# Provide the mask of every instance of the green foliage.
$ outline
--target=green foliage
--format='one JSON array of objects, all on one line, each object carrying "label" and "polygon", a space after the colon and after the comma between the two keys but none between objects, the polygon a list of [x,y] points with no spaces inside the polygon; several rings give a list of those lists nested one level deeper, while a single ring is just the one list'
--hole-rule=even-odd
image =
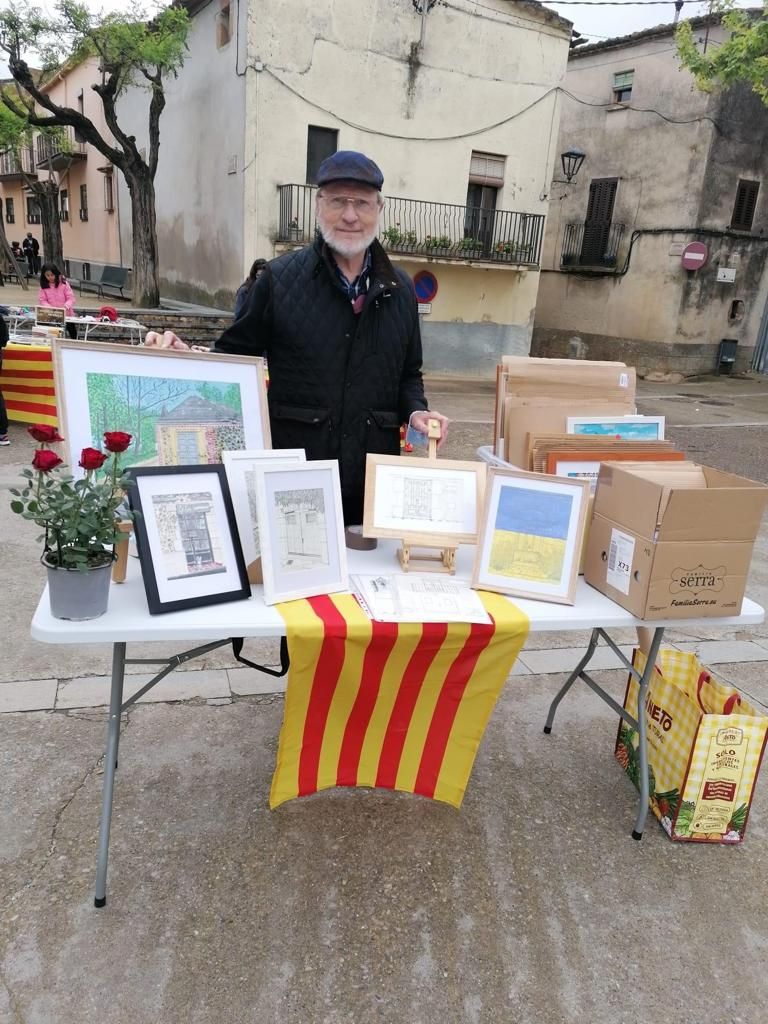
[{"label": "green foliage", "polygon": [[[120,537],[118,521],[133,520],[134,514],[124,507],[126,490],[131,481],[121,475],[119,453],[105,453],[107,460],[104,465],[109,471],[101,477],[96,470],[86,470],[84,477],[76,480],[63,464],[47,471],[26,469],[21,472],[25,486],[10,490],[14,497],[10,504],[12,511],[44,528],[44,553],[50,564],[65,568],[85,569],[110,561],[113,553],[108,550]],[[43,443],[37,451],[46,451],[48,446]]]},{"label": "green foliage", "polygon": [[702,53],[697,46],[691,25],[687,21],[680,24],[676,34],[677,46],[682,65],[692,73],[699,89],[709,92],[718,87],[727,88],[738,83],[748,84],[768,106],[768,0],[764,0],[764,8],[761,16],[751,16],[745,11],[733,8],[734,0],[717,0],[713,5],[714,12],[722,12],[722,23],[731,35],[722,44],[708,48],[707,53]]},{"label": "green foliage", "polygon": [[117,76],[117,96],[130,84],[140,82],[146,74],[176,75],[184,60],[189,20],[186,8],[173,5],[151,11],[135,0],[130,0],[120,12],[100,13],[72,0],[57,0],[50,15],[17,2],[0,12],[0,36],[4,49],[18,53],[22,57],[30,51],[39,54],[44,72],[59,70],[63,64],[76,65],[89,56],[98,55],[105,74]]}]

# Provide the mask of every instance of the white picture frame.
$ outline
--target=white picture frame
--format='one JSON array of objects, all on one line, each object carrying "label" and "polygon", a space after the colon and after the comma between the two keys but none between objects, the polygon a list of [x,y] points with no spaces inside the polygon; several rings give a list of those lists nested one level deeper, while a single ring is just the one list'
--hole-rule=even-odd
[{"label": "white picture frame", "polygon": [[264,602],[269,604],[344,591],[349,589],[339,469],[337,460],[318,460],[308,462],[264,464],[256,468],[257,510],[260,535]]},{"label": "white picture frame", "polygon": [[628,415],[626,416],[575,416],[567,417],[567,434],[615,437],[619,437],[626,440],[665,440],[665,416]]},{"label": "white picture frame", "polygon": [[[305,449],[247,449],[222,452],[222,461],[225,468],[242,549],[249,575],[261,574],[260,567],[255,566],[261,557],[261,548],[258,523],[256,478],[258,466],[273,465],[279,462],[293,464],[306,461]],[[252,582],[262,582],[259,578]]]},{"label": "white picture frame", "polygon": [[563,604],[573,604],[585,529],[590,491],[589,481],[500,468],[491,468],[488,473],[485,501],[471,584],[476,589],[484,589],[514,596]]},{"label": "white picture frame", "polygon": [[83,475],[77,464],[82,448],[101,447],[104,431],[125,431],[134,438],[121,463],[125,466],[220,464],[222,450],[233,450],[241,440],[244,449],[271,449],[265,370],[263,359],[219,353],[166,350],[109,343],[52,339],[54,378],[60,433],[64,436],[67,461],[75,476]]},{"label": "white picture frame", "polygon": [[486,476],[486,463],[441,459],[424,459],[374,454],[368,453],[366,461],[366,471],[363,534],[367,537],[406,539],[411,543],[427,545],[473,543],[477,540]]}]

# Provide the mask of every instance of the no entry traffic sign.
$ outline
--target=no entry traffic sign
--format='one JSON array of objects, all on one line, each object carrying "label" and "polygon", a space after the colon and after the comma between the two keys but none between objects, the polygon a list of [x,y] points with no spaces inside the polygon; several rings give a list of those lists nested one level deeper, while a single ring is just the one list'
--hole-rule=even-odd
[{"label": "no entry traffic sign", "polygon": [[700,269],[706,264],[708,257],[708,248],[703,242],[691,242],[684,247],[681,258],[682,266],[688,270],[696,270]]}]

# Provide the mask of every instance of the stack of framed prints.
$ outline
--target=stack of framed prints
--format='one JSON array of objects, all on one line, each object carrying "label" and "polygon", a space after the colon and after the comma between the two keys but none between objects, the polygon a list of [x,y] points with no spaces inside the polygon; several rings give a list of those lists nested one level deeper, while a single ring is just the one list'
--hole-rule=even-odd
[{"label": "stack of framed prints", "polygon": [[472,581],[472,587],[522,597],[573,605],[589,499],[589,482],[492,467],[489,472]]},{"label": "stack of framed prints", "polygon": [[223,451],[222,456],[233,504],[234,512],[247,569],[248,579],[253,583],[262,583],[261,544],[258,521],[256,481],[259,469],[266,465],[273,465],[278,461],[284,463],[306,462],[304,449],[279,449],[249,450]]},{"label": "stack of framed prints", "polygon": [[133,483],[129,490],[129,502],[138,514],[134,526],[145,589],[150,614],[176,611],[250,597],[250,589],[223,465],[206,466],[152,467],[133,468],[127,472]]},{"label": "stack of framed prints", "polygon": [[86,447],[99,447],[105,430],[130,432],[133,440],[122,462],[126,466],[211,465],[221,463],[223,450],[271,448],[264,365],[260,359],[217,353],[136,348],[123,345],[54,339],[52,345],[60,431],[66,440],[68,461],[75,475],[82,474],[71,457]]},{"label": "stack of framed prints", "polygon": [[[448,460],[403,458],[369,453],[367,457],[363,533],[367,537],[395,538],[404,541],[399,557],[405,571],[409,568],[409,550],[411,546],[454,550],[458,544],[476,542],[486,476],[485,463]],[[439,558],[444,567],[450,569],[444,558]],[[432,567],[427,563],[419,567],[428,570]]]}]

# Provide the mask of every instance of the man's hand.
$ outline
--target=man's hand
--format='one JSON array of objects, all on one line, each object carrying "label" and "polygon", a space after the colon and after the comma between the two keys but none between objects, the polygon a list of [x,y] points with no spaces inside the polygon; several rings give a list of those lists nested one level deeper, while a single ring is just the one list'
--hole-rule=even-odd
[{"label": "man's hand", "polygon": [[441,436],[438,442],[438,449],[442,446],[446,439],[448,434],[449,419],[440,413],[433,410],[416,411],[411,415],[410,422],[410,426],[415,430],[426,435],[428,432],[428,421],[431,419],[439,421],[441,430]]},{"label": "man's hand", "polygon": [[145,346],[165,349],[182,350],[188,350],[200,352],[207,352],[211,350],[206,346],[198,345],[188,345],[173,332],[168,330],[162,334],[152,331],[148,332],[145,338]]}]

